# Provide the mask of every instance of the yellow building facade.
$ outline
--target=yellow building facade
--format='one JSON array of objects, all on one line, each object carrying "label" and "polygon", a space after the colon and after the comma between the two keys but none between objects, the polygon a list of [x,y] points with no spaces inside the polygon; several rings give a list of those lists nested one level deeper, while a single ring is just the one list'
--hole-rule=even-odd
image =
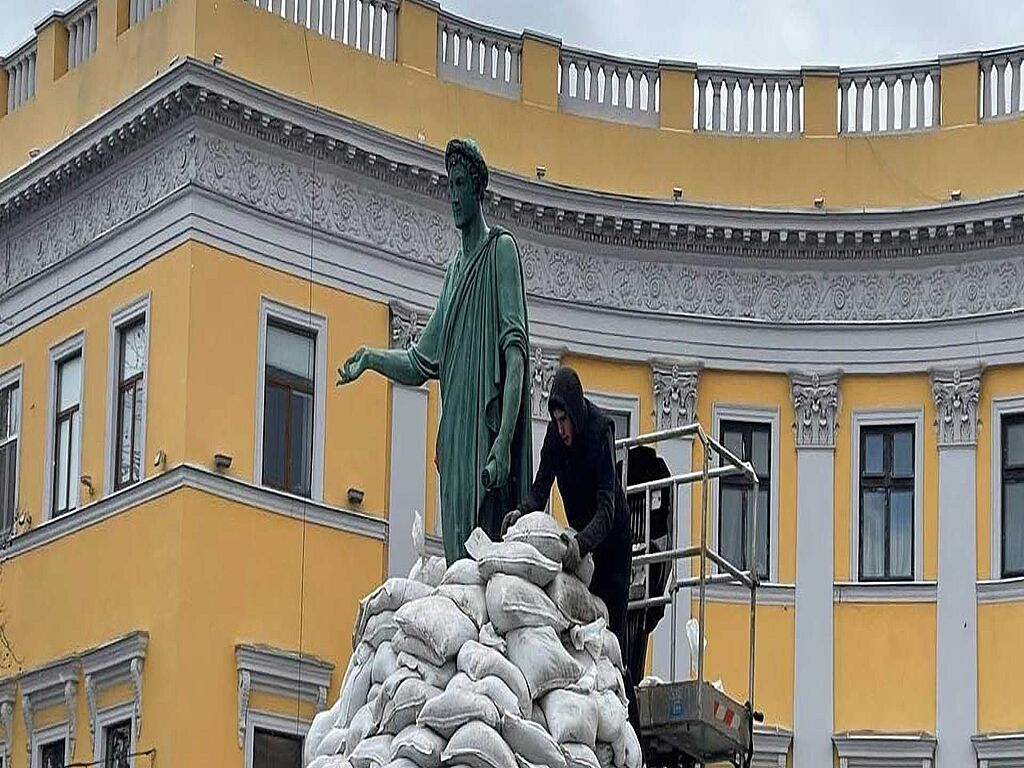
[{"label": "yellow building facade", "polygon": [[[767,717],[756,736],[758,766],[1024,766],[1024,724],[1016,650],[1024,633],[1024,243],[1022,48],[949,56],[908,66],[744,72],[673,61],[633,61],[569,47],[543,34],[490,29],[424,0],[335,0],[308,3],[229,0],[90,0],[44,20],[0,68],[0,395],[1,608],[0,765],[31,768],[70,763],[169,765],[263,766],[292,758],[313,714],[339,694],[358,599],[383,579],[412,565],[412,510],[424,509],[431,549],[439,549],[434,440],[441,407],[436,386],[405,388],[372,375],[336,389],[334,369],[359,345],[403,347],[422,330],[457,242],[447,204],[442,148],[452,135],[476,137],[492,169],[485,215],[518,236],[530,303],[535,453],[547,419],[546,386],[558,362],[574,365],[592,397],[631,435],[697,421],[750,458],[763,479],[755,702]],[[746,604],[735,588],[709,587],[707,675],[741,701],[747,694]],[[709,500],[711,544],[735,555],[749,525],[750,491],[720,485]],[[667,618],[652,637],[651,672],[689,669],[688,650],[670,645]],[[700,498],[681,492],[675,520],[680,545],[700,537]],[[685,472],[702,460],[691,440],[658,445],[674,471]],[[684,592],[676,622],[697,609]]]}]

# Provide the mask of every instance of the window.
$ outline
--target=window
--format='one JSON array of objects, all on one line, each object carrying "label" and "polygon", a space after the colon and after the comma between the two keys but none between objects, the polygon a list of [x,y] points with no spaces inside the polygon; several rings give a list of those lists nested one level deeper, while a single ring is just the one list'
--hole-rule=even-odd
[{"label": "window", "polygon": [[265,485],[303,496],[311,496],[313,430],[315,349],[313,333],[273,322],[267,326],[264,401],[263,480]]},{"label": "window", "polygon": [[915,571],[915,429],[912,424],[864,426],[860,431],[859,524],[859,576],[862,581],[913,580]]},{"label": "window", "polygon": [[[742,460],[751,462],[759,481],[756,503],[756,532],[755,553],[758,573],[762,579],[769,579],[771,500],[772,435],[771,424],[759,422],[721,421],[720,426],[720,442]],[[753,485],[745,476],[733,475],[720,478],[718,500],[718,553],[741,570],[747,570],[749,541],[754,521],[754,499]]]},{"label": "window", "polygon": [[52,470],[52,517],[60,516],[76,509],[78,504],[81,425],[82,349],[79,349],[56,362]]},{"label": "window", "polygon": [[38,752],[38,761],[39,768],[64,768],[65,764],[65,740],[62,738],[40,745]]},{"label": "window", "polygon": [[1001,576],[1005,578],[1024,575],[1024,413],[1002,416],[1001,425],[1001,505],[1002,509],[1001,532]]},{"label": "window", "polygon": [[13,528],[17,513],[18,495],[18,457],[20,426],[20,380],[15,376],[13,380],[8,376],[6,385],[0,378],[0,540],[6,540]]},{"label": "window", "polygon": [[130,756],[132,752],[132,722],[130,718],[106,726],[103,730],[103,743],[102,768],[130,768]]},{"label": "window", "polygon": [[302,759],[303,740],[301,736],[276,732],[256,727],[253,734],[253,768],[302,768]]},{"label": "window", "polygon": [[147,356],[147,342],[145,318],[141,317],[117,330],[118,350],[118,369],[116,399],[116,419],[114,457],[114,489],[117,490],[138,482],[142,476],[142,465],[144,452],[143,425],[145,410],[145,372]]}]

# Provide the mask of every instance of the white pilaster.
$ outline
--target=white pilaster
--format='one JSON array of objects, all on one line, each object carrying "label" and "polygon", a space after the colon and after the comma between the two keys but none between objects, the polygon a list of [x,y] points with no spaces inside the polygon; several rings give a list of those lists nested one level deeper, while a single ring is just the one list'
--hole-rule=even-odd
[{"label": "white pilaster", "polygon": [[977,725],[976,520],[976,451],[980,386],[980,369],[964,371],[933,371],[932,387],[937,413],[936,423],[939,451],[939,516],[936,648],[936,768],[956,768],[974,763],[976,757],[972,741]]},{"label": "white pilaster", "polygon": [[793,768],[816,768],[833,765],[833,602],[834,454],[839,402],[838,374],[791,375],[791,386],[796,418],[794,425],[797,451],[797,495],[795,657],[793,751]]},{"label": "white pilaster", "polygon": [[532,345],[530,352],[530,389],[532,422],[532,470],[535,475],[539,467],[541,450],[550,418],[548,403],[552,381],[563,353],[562,349]]}]

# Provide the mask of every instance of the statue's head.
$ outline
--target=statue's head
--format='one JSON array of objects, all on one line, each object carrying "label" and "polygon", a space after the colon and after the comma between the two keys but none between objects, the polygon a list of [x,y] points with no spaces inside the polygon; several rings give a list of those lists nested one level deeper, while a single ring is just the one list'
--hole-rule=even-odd
[{"label": "statue's head", "polygon": [[445,163],[448,176],[448,187],[454,222],[457,228],[461,229],[468,225],[478,214],[488,184],[488,169],[478,145],[471,139],[452,139],[447,145],[445,153]]}]

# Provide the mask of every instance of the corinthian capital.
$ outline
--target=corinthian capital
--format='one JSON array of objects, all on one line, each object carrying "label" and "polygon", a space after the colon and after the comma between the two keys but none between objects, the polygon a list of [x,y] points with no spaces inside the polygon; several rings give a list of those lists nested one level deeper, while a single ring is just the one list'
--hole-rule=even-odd
[{"label": "corinthian capital", "polygon": [[978,411],[981,372],[979,368],[964,370],[931,371],[932,391],[936,407],[936,419],[935,423],[939,447],[976,445],[979,424]]},{"label": "corinthian capital", "polygon": [[696,413],[699,369],[698,365],[661,361],[655,361],[651,363],[652,373],[652,389],[656,429],[660,431],[692,424],[696,419]]},{"label": "corinthian capital", "polygon": [[562,349],[532,345],[530,352],[530,392],[532,407],[532,416],[537,419],[549,419],[548,404],[553,377],[559,365],[562,353]]},{"label": "corinthian capital", "polygon": [[398,302],[390,302],[390,348],[395,349],[407,349],[417,343],[429,319],[429,314]]},{"label": "corinthian capital", "polygon": [[838,383],[840,374],[837,372],[828,374],[791,374],[791,389],[796,417],[794,423],[794,428],[797,448],[835,448],[839,399]]}]

